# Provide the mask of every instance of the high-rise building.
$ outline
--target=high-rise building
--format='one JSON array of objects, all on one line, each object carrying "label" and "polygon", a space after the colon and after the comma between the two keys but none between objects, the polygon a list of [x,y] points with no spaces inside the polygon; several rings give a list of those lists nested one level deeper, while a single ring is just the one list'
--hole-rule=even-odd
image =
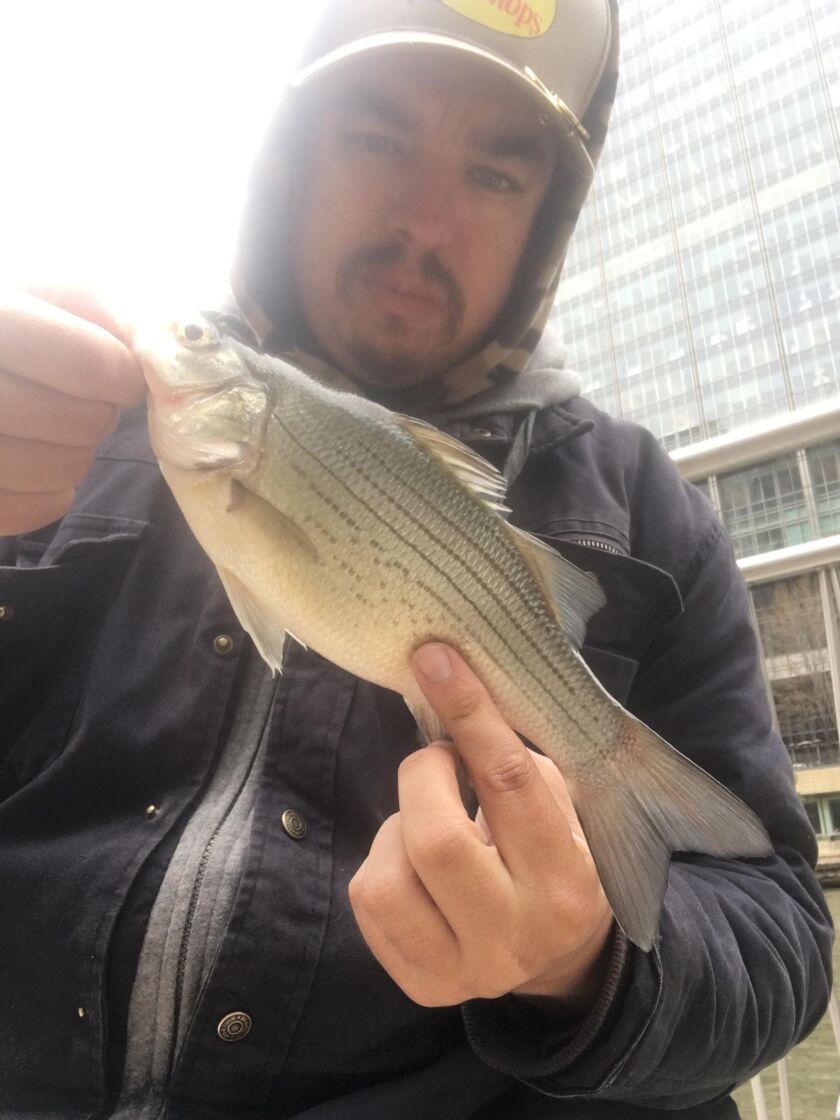
[{"label": "high-rise building", "polygon": [[584,374],[587,395],[613,414],[637,420],[652,430],[718,508],[750,585],[779,727],[795,762],[799,787],[819,834],[823,861],[840,863],[840,579],[840,24],[839,0],[697,0],[689,5],[667,0],[621,0],[622,72],[615,116],[595,188],[574,239],[554,316],[575,364]]}]

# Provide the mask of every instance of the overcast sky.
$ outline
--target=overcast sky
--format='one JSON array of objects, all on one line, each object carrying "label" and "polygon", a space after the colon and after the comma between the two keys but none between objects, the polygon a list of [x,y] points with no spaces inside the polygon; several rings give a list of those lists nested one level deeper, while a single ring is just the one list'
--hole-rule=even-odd
[{"label": "overcast sky", "polygon": [[224,282],[248,165],[297,46],[318,8],[319,0],[240,0],[233,2],[88,0],[4,4],[2,27],[3,59],[0,69],[0,281],[56,280],[84,282],[130,301],[156,305],[170,298],[211,299]]}]

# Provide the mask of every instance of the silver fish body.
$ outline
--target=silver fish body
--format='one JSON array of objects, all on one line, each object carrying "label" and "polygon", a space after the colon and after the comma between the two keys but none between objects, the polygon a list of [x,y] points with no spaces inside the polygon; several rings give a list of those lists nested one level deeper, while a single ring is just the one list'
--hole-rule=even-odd
[{"label": "silver fish body", "polygon": [[280,669],[286,632],[353,674],[402,693],[428,739],[444,733],[414,680],[409,656],[424,640],[441,640],[458,648],[482,679],[508,723],[555,761],[569,787],[612,908],[628,936],[646,950],[653,945],[672,850],[698,850],[726,856],[768,854],[770,844],[760,823],[740,801],[622,708],[601,686],[578,654],[586,621],[604,602],[596,581],[503,519],[504,479],[479,456],[436,430],[358,397],[329,390],[287,363],[254,353],[197,319],[140,344],[150,388],[150,433],[161,468],[194,534],[216,565],[239,619],[270,666]]}]

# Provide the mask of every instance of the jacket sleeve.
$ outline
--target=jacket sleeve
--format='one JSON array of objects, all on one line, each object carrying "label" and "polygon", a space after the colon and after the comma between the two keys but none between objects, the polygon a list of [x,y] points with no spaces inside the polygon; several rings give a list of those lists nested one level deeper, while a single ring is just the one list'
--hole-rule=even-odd
[{"label": "jacket sleeve", "polygon": [[795,1046],[817,1023],[826,1009],[831,983],[831,924],[815,874],[816,842],[795,788],[788,753],[773,727],[746,590],[726,535],[698,493],[685,485],[679,500],[681,516],[704,531],[678,578],[685,611],[658,631],[640,667],[627,706],[679,749],[736,792],[764,821],[776,850],[771,858],[747,861],[678,853],[672,861],[657,947],[646,955],[619,935],[600,1002],[575,1030],[524,1009],[513,999],[468,1004],[463,1011],[472,1046],[483,1060],[550,1095],[600,1098],[674,1111],[720,1097]]}]

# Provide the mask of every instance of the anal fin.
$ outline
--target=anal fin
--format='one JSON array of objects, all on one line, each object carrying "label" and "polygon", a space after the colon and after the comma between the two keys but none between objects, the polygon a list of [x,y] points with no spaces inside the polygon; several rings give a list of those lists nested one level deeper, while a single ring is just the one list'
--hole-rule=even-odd
[{"label": "anal fin", "polygon": [[449,738],[444,726],[437,714],[422,694],[418,692],[410,698],[404,697],[405,702],[417,724],[423,745]]},{"label": "anal fin", "polygon": [[245,631],[249,634],[262,658],[275,673],[282,673],[283,651],[287,629],[275,611],[265,606],[236,575],[226,568],[218,567],[218,572],[226,593],[237,618]]}]

